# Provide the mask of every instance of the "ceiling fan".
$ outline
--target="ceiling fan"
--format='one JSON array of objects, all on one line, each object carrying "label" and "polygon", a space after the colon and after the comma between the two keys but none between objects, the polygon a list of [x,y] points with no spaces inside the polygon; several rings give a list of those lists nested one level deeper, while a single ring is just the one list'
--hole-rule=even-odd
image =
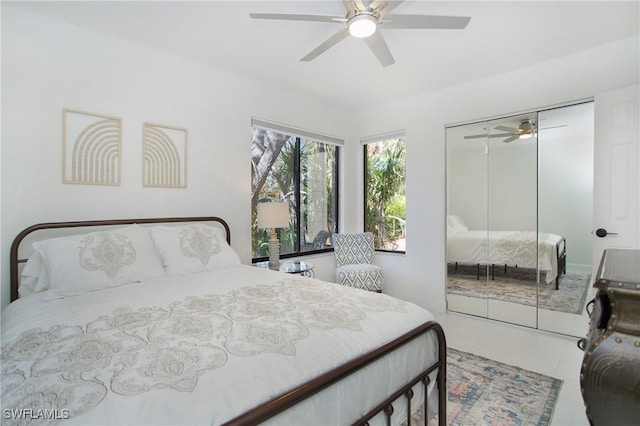
[{"label": "ceiling fan", "polygon": [[395,61],[379,29],[464,29],[470,20],[468,17],[418,15],[393,15],[389,13],[403,1],[363,0],[343,0],[342,2],[346,10],[346,16],[311,15],[306,14],[254,13],[250,13],[250,17],[254,19],[266,19],[304,21],[323,22],[341,24],[343,28],[299,60],[310,61],[349,36],[363,39],[382,65],[386,67],[394,63]]},{"label": "ceiling fan", "polygon": [[[464,136],[464,139],[487,138],[506,138],[501,142],[508,143],[518,139],[527,139],[537,135],[537,129],[535,121],[531,119],[523,119],[517,128],[509,127],[500,125],[493,128],[506,133],[494,134],[481,134]],[[566,125],[560,125],[538,129],[541,130],[568,126]]]}]

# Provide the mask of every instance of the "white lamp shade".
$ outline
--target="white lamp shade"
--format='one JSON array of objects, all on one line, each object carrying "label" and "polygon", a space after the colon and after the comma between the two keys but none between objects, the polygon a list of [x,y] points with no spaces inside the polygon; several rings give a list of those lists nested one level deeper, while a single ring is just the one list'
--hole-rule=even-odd
[{"label": "white lamp shade", "polygon": [[349,20],[348,25],[349,33],[353,36],[357,38],[365,38],[370,36],[376,31],[377,25],[375,18],[369,14],[360,14],[355,16]]},{"label": "white lamp shade", "polygon": [[265,202],[261,203],[258,203],[257,209],[258,223],[258,228],[284,228],[289,226],[289,213],[288,204],[284,202]]}]

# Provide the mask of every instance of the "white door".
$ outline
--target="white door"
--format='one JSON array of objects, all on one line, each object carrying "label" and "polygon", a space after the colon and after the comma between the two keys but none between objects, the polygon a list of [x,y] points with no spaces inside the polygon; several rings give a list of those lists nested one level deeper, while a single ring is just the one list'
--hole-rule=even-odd
[{"label": "white door", "polygon": [[596,274],[604,248],[621,248],[640,249],[640,179],[639,84],[631,86],[604,93],[595,97],[594,199],[593,226],[593,269]]}]

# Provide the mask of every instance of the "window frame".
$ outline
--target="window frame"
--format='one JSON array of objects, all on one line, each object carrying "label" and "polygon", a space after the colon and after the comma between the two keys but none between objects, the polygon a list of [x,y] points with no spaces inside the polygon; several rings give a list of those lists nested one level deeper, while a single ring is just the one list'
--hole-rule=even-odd
[{"label": "window frame", "polygon": [[[296,224],[295,231],[297,236],[293,253],[280,253],[280,258],[285,259],[317,254],[334,252],[333,246],[317,249],[302,251],[302,227],[300,218],[302,209],[302,180],[300,163],[302,146],[302,140],[313,143],[320,143],[335,147],[335,161],[332,178],[333,193],[330,200],[333,205],[332,213],[333,232],[338,232],[340,219],[340,195],[339,191],[340,175],[340,157],[343,144],[341,139],[291,127],[282,124],[269,122],[253,118],[252,123],[252,129],[258,128],[263,130],[276,132],[294,139],[294,168],[293,186],[296,193],[294,210],[296,217]],[[254,257],[252,247],[252,264],[268,260],[268,254],[264,256]],[[278,238],[281,239],[282,229],[277,229]],[[253,226],[251,235],[253,248]]]}]

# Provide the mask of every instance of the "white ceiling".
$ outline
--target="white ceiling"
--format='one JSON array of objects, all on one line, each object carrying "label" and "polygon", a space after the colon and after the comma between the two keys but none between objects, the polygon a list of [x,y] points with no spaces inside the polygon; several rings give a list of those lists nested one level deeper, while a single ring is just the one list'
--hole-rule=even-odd
[{"label": "white ceiling", "polygon": [[298,60],[340,29],[340,24],[249,19],[249,12],[345,15],[342,1],[261,1],[137,2],[120,2],[75,1],[65,2],[19,2],[17,6],[117,37],[155,48],[244,77],[259,80],[267,84],[302,94],[348,111],[363,109],[370,105],[440,89],[564,56],[639,33],[639,1],[583,1],[405,1],[394,9],[394,14],[415,14],[469,16],[471,21],[465,30],[381,30],[397,63],[383,68],[362,40],[348,38],[309,63]]}]

